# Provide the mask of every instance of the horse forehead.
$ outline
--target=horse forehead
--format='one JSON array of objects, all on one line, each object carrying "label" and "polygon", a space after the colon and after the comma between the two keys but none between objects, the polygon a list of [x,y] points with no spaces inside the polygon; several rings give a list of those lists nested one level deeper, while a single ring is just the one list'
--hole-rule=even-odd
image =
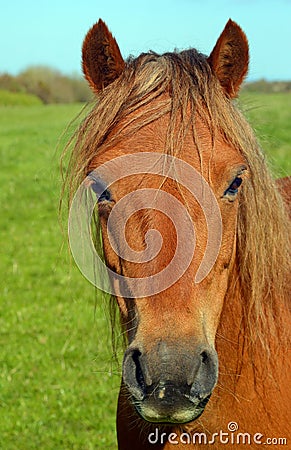
[{"label": "horse forehead", "polygon": [[[91,162],[91,169],[94,169],[103,164],[109,161],[116,161],[116,167],[112,166],[116,171],[120,173],[120,178],[122,179],[123,171],[127,172],[127,166],[132,165],[133,161],[132,155],[147,153],[155,154],[156,158],[163,160],[167,155],[183,161],[191,166],[203,176],[208,182],[214,178],[219,182],[229,167],[241,164],[244,160],[240,151],[227,141],[219,130],[215,128],[211,129],[211,124],[207,124],[197,115],[194,128],[190,126],[187,132],[182,138],[182,144],[178,149],[172,148],[170,154],[167,147],[168,137],[169,114],[166,114],[161,117],[139,128],[135,133],[121,134],[120,139],[113,141],[112,145],[106,146],[98,151]],[[155,184],[153,172],[149,169],[149,163],[145,163],[144,160],[137,158],[137,172],[141,173],[144,165],[145,173],[149,173],[151,180]],[[136,181],[139,185],[141,177],[137,178],[131,177],[131,180],[127,179],[122,180],[122,186],[131,187]],[[179,136],[179,128],[175,131]]]},{"label": "horse forehead", "polygon": [[[246,163],[241,153],[235,148],[229,144],[220,140],[213,148],[209,142],[200,149],[201,155],[193,145],[185,143],[182,151],[178,154],[174,156],[170,156],[170,168],[166,168],[164,172],[161,168],[168,157],[161,150],[156,147],[154,152],[152,146],[145,142],[144,145],[144,151],[139,152],[137,147],[131,147],[133,152],[129,151],[127,146],[126,151],[118,153],[124,157],[121,167],[116,166],[116,173],[120,176],[114,177],[116,180],[116,193],[118,197],[139,189],[148,189],[163,190],[174,196],[183,202],[193,193],[193,185],[200,185],[201,181],[205,182],[214,192],[222,186],[224,186],[224,182],[229,180],[234,173],[234,169]],[[151,165],[152,156],[147,162],[148,155],[152,155],[160,163]],[[137,160],[141,159],[136,165],[132,165],[132,154],[137,155]],[[130,167],[129,175],[127,175],[128,163]],[[144,197],[139,197],[140,203]],[[115,159],[113,153],[111,158]],[[138,157],[143,154],[142,158]]]},{"label": "horse forehead", "polygon": [[[177,150],[174,146],[171,155],[188,163],[194,167],[199,171],[203,171],[203,166],[209,168],[212,164],[217,169],[222,169],[228,165],[241,163],[243,159],[240,150],[226,140],[224,136],[219,129],[215,128],[214,124],[208,124],[197,114],[195,118],[195,122],[194,127],[190,127],[186,134],[182,137],[183,145]],[[110,153],[118,155],[125,155],[133,153],[151,152],[159,154],[166,154],[168,137],[167,132],[170,118],[168,114],[165,115],[142,127],[135,133],[124,138],[116,145],[112,149]],[[179,126],[176,131],[176,135],[179,136]]]}]

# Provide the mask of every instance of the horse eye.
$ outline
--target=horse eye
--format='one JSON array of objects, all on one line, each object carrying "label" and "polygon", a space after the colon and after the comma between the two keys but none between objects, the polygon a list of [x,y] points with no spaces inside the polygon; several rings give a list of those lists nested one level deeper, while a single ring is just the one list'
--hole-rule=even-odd
[{"label": "horse eye", "polygon": [[96,195],[99,203],[106,201],[111,201],[112,199],[111,193],[109,189],[107,189],[105,184],[104,183],[104,182],[97,178],[96,177],[93,173],[89,174],[89,178],[93,181],[91,184],[91,188]]},{"label": "horse eye", "polygon": [[97,184],[96,182],[91,185],[91,188],[96,195],[99,203],[105,201],[110,201],[112,200],[110,191],[98,183]]},{"label": "horse eye", "polygon": [[111,198],[111,194],[109,190],[107,189],[105,189],[98,198],[98,201],[99,203],[105,201],[109,201],[113,200]]},{"label": "horse eye", "polygon": [[242,178],[238,177],[236,177],[232,182],[225,192],[224,191],[224,196],[234,196],[238,193],[238,189],[240,186],[242,182]]}]

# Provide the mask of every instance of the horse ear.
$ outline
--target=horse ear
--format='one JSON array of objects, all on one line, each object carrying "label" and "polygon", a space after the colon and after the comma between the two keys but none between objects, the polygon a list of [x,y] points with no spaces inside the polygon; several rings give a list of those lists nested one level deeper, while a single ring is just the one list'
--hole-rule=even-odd
[{"label": "horse ear", "polygon": [[208,61],[213,71],[218,78],[227,96],[231,98],[236,96],[243,80],[247,73],[249,61],[249,53],[248,42],[245,34],[242,30],[236,23],[229,19],[225,27],[208,59]]},{"label": "horse ear", "polygon": [[84,40],[82,50],[82,64],[84,75],[93,91],[98,92],[119,77],[124,68],[125,64],[116,41],[103,21],[100,19],[88,32]]}]

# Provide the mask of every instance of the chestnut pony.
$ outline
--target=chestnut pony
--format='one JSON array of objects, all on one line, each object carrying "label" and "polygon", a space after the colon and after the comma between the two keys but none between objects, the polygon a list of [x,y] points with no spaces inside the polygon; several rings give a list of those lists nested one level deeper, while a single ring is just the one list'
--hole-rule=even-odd
[{"label": "chestnut pony", "polygon": [[[233,101],[248,70],[249,51],[245,34],[235,22],[229,20],[209,57],[193,49],[159,55],[152,51],[124,61],[117,44],[103,21],[99,20],[88,33],[83,43],[83,72],[96,97],[93,108],[77,130],[69,171],[69,183],[74,190],[92,170],[98,175],[100,165],[124,156],[129,166],[124,165],[125,175],[132,165],[131,154],[162,155],[178,160],[195,171],[211,191],[220,212],[221,233],[218,252],[210,269],[196,282],[196,275],[210,242],[204,205],[187,188],[165,172],[164,176],[140,170],[108,184],[104,178],[97,208],[106,265],[117,275],[132,278],[146,278],[149,288],[153,275],[165,269],[174,256],[178,231],[186,225],[176,206],[177,201],[186,210],[195,228],[195,251],[187,268],[175,282],[148,295],[122,295],[117,288],[114,300],[118,306],[126,341],[117,417],[117,433],[119,450],[137,449],[204,448],[260,448],[263,443],[277,442],[290,436],[290,410],[291,392],[289,344],[290,336],[289,270],[287,196],[288,178],[274,183],[253,132]],[[125,237],[129,247],[141,255],[148,247],[147,232],[157,230],[162,237],[162,245],[155,257],[144,262],[132,262],[118,254],[122,237],[117,227],[108,227],[111,212],[124,196],[140,189],[152,189],[172,199],[171,217],[158,208],[150,208],[141,196],[126,223]],[[132,205],[129,201],[124,207],[125,216]],[[187,236],[182,249],[187,254]]]}]

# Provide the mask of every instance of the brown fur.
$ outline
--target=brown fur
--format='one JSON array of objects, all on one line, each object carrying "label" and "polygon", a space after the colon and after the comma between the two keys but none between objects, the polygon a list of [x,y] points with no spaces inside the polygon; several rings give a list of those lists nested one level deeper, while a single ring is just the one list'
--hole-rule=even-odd
[{"label": "brown fur", "polygon": [[91,88],[96,92],[98,92],[117,78],[124,69],[124,62],[121,55],[116,41],[108,30],[101,18],[98,23],[89,31],[83,44],[82,54],[84,75],[88,81]]},{"label": "brown fur", "polygon": [[[118,299],[124,327],[130,332],[129,328],[137,326],[135,340],[146,340],[147,352],[162,335],[170,333],[172,341],[194,335],[198,338],[202,332],[199,322],[194,323],[199,311],[207,315],[209,339],[215,339],[220,363],[219,381],[211,399],[200,419],[185,426],[168,428],[166,432],[186,430],[213,433],[220,430],[227,431],[227,422],[237,421],[241,431],[250,433],[261,432],[267,437],[288,436],[290,424],[287,404],[290,399],[289,363],[290,327],[290,311],[287,299],[290,291],[289,276],[289,249],[288,220],[283,200],[271,176],[263,154],[249,125],[229,98],[236,94],[247,69],[248,54],[245,35],[233,22],[229,22],[209,59],[193,49],[179,53],[160,55],[149,53],[127,61],[123,71],[116,70],[113,82],[99,92],[96,104],[80,126],[71,156],[68,181],[72,193],[88,172],[104,161],[133,150],[142,152],[145,144],[147,151],[160,151],[174,155],[188,162],[201,172],[218,196],[222,185],[227,182],[227,171],[242,161],[248,166],[249,177],[245,179],[238,199],[232,209],[227,205],[221,204],[225,234],[217,264],[206,281],[193,290],[191,280],[196,262],[191,265],[190,272],[156,300],[143,299],[134,303],[125,299]],[[144,450],[154,446],[147,443],[147,434],[155,428],[137,416],[122,385],[119,399],[118,420],[119,448]],[[200,220],[199,212],[185,193],[177,193],[170,183],[163,188],[177,197],[182,195],[195,220]],[[94,65],[87,66],[85,49],[84,72],[92,85],[92,71],[103,72]],[[103,241],[106,260],[114,267],[114,256],[108,247],[104,231]],[[202,225],[198,237],[202,253],[205,237]],[[149,219],[157,227],[163,227],[158,215]],[[114,43],[110,50],[114,60],[120,60]],[[220,281],[220,266],[229,266]],[[137,243],[138,235],[133,232],[131,244]],[[135,307],[141,320],[136,326]],[[172,448],[168,443],[154,448]],[[208,448],[227,448],[217,444]],[[102,83],[94,81],[99,90]],[[221,299],[216,305],[213,298]],[[175,448],[185,448],[181,443]],[[140,227],[133,224],[133,231]],[[89,41],[95,43],[92,35]],[[227,63],[232,58],[233,65]]]},{"label": "brown fur", "polygon": [[229,20],[223,32],[219,38],[209,58],[209,62],[225,91],[228,96],[232,97],[236,96],[248,69],[249,56],[247,39],[243,31],[231,20]]}]

